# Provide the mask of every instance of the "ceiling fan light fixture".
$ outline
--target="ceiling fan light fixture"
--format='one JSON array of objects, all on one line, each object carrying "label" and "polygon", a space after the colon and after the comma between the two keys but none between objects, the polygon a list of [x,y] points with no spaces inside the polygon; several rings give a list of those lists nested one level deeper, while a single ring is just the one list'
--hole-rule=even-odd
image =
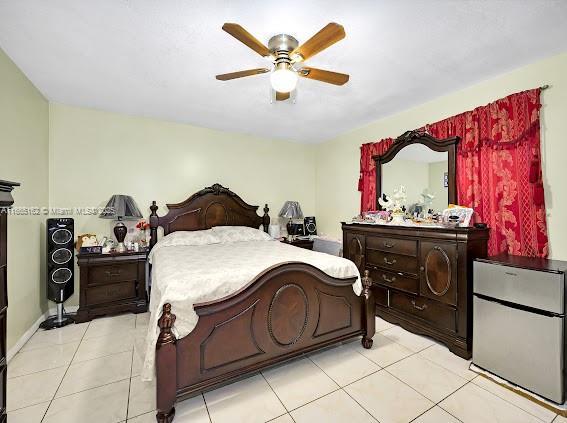
[{"label": "ceiling fan light fixture", "polygon": [[278,63],[275,68],[270,77],[270,81],[273,88],[276,92],[287,93],[291,92],[295,89],[297,85],[298,77],[297,72],[291,69],[291,66],[287,63]]}]

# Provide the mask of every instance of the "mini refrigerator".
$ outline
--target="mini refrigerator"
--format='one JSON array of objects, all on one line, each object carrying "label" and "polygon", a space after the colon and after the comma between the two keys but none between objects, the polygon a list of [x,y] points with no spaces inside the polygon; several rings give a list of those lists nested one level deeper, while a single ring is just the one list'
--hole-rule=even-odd
[{"label": "mini refrigerator", "polygon": [[566,342],[565,305],[565,271],[567,263],[549,260],[518,258],[510,256],[497,259],[478,259],[474,264],[473,301],[473,363],[477,366],[532,392],[557,403],[563,403],[565,399]]}]

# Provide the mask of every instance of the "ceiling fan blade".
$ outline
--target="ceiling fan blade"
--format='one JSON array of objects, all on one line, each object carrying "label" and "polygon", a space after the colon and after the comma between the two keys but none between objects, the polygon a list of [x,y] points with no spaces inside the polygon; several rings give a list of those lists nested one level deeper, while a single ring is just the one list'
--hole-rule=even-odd
[{"label": "ceiling fan blade", "polygon": [[257,68],[253,69],[235,72],[217,75],[216,76],[217,80],[225,81],[244,77],[256,75],[266,73],[271,71],[266,68]]},{"label": "ceiling fan blade", "polygon": [[271,54],[270,50],[263,44],[251,34],[241,26],[235,23],[225,23],[222,27],[223,30],[228,33],[241,42],[256,52],[260,55],[264,57],[270,56]]},{"label": "ceiling fan blade", "polygon": [[304,43],[293,51],[290,55],[293,59],[295,55],[300,55],[301,59],[295,59],[295,61],[306,60],[344,38],[346,36],[343,26],[336,23],[330,23]]},{"label": "ceiling fan blade", "polygon": [[347,74],[340,73],[318,69],[316,68],[304,67],[298,72],[300,76],[310,79],[313,79],[324,82],[336,85],[343,85],[349,81],[349,75]]},{"label": "ceiling fan blade", "polygon": [[285,93],[281,92],[276,92],[276,101],[282,101],[286,100],[290,98],[290,94],[289,92]]}]

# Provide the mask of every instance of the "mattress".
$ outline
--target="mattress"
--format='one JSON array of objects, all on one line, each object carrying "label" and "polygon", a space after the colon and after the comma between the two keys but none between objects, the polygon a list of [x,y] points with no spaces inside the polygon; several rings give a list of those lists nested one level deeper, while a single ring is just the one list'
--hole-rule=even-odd
[{"label": "mattress", "polygon": [[143,349],[145,353],[141,375],[142,379],[148,381],[153,379],[155,372],[155,347],[159,331],[157,324],[163,304],[168,303],[172,304],[172,311],[176,316],[174,332],[178,338],[187,336],[197,324],[198,317],[193,308],[194,304],[219,299],[237,291],[254,279],[257,275],[271,266],[290,261],[299,261],[313,265],[329,275],[337,278],[358,277],[353,289],[358,296],[362,289],[358,268],[350,261],[343,258],[299,248],[276,241],[248,241],[192,246],[170,246],[159,248],[159,244],[154,247],[149,258],[152,268],[152,286],[150,304],[151,317]]}]

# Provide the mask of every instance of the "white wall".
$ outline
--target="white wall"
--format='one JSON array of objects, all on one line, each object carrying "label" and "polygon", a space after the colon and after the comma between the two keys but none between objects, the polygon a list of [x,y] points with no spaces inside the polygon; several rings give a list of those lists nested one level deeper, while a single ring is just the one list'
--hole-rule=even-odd
[{"label": "white wall", "polygon": [[[22,183],[13,192],[16,207],[48,207],[48,102],[15,65],[0,48],[0,140],[1,162],[0,178]],[[45,216],[36,216],[20,214],[8,216],[8,292],[7,347],[11,348],[28,329],[47,310],[47,301],[45,297],[45,243],[44,230]]]},{"label": "white wall", "polygon": [[[273,220],[286,200],[298,200],[306,216],[315,213],[315,163],[313,146],[224,132],[181,124],[60,105],[50,104],[50,202],[52,207],[95,207],[104,206],[112,194],[127,194],[133,197],[144,214],[148,217],[150,201],[156,200],[160,209],[157,214],[165,214],[165,202],[179,202],[200,189],[218,182],[239,194],[248,203],[262,207],[268,202]],[[94,216],[73,216],[76,221],[76,232],[110,235],[112,223]],[[66,304],[76,304],[77,294]],[[78,293],[78,276],[75,283],[75,292]]]},{"label": "white wall", "polygon": [[409,129],[413,129],[480,106],[513,93],[547,84],[552,86],[542,94],[541,127],[543,170],[546,194],[546,205],[548,212],[548,226],[550,242],[550,253],[553,258],[567,260],[567,238],[565,234],[565,217],[567,213],[567,190],[564,185],[567,174],[565,159],[567,155],[567,83],[567,54],[565,53],[532,64],[415,107],[408,110],[376,121],[364,127],[348,132],[317,146],[317,167],[316,200],[319,231],[335,236],[340,236],[340,221],[351,218],[359,212],[360,196],[357,187],[359,172],[360,144],[397,136]]}]

